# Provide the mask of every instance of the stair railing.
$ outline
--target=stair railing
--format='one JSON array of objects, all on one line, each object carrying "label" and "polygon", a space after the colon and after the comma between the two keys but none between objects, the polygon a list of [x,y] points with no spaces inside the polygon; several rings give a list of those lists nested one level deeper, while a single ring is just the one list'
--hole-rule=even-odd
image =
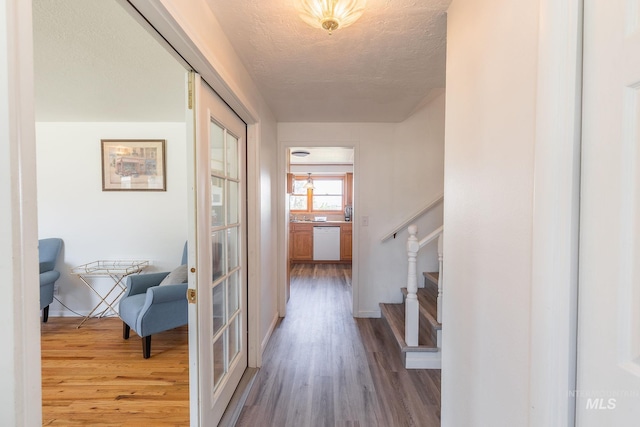
[{"label": "stair railing", "polygon": [[396,234],[402,230],[410,224],[417,219],[430,212],[434,208],[440,204],[444,199],[444,195],[440,194],[433,200],[425,205],[419,210],[389,232],[382,237],[380,241],[384,243],[386,241],[396,237]]},{"label": "stair railing", "polygon": [[417,297],[418,281],[417,264],[416,259],[420,249],[435,240],[438,239],[438,256],[439,272],[438,285],[437,308],[437,319],[441,324],[443,275],[442,266],[442,244],[443,226],[439,227],[423,239],[419,241],[417,237],[418,228],[414,223],[408,227],[409,236],[407,242],[408,267],[407,294],[405,301],[405,341],[408,346],[418,346],[419,317],[419,306]]}]

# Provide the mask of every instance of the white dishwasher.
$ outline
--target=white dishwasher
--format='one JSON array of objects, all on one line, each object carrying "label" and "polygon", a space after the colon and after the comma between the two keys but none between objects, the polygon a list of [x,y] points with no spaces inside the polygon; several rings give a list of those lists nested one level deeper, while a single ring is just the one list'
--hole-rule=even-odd
[{"label": "white dishwasher", "polygon": [[314,227],[313,240],[313,260],[318,261],[332,261],[330,260],[339,261],[340,259],[340,227],[326,226],[319,226]]}]

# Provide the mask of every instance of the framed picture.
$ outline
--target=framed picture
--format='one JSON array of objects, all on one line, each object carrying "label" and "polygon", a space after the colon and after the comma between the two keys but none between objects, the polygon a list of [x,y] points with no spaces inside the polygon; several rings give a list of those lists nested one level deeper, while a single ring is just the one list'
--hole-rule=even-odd
[{"label": "framed picture", "polygon": [[101,143],[102,159],[102,191],[166,191],[166,177],[165,140],[112,140],[102,139]]}]

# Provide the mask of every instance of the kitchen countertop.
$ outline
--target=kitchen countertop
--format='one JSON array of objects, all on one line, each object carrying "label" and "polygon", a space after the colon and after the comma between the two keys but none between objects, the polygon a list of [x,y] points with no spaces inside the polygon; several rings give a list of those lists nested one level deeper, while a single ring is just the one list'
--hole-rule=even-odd
[{"label": "kitchen countertop", "polygon": [[323,221],[301,220],[291,220],[290,223],[311,224],[318,225],[320,226],[325,225],[330,226],[328,225],[343,224],[350,224],[353,222],[351,221],[338,220],[330,221],[331,220]]}]

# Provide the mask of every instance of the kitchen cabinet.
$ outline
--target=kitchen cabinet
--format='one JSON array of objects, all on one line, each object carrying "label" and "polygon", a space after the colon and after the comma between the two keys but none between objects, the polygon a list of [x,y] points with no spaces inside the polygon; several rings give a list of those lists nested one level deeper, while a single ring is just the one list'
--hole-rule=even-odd
[{"label": "kitchen cabinet", "polygon": [[[343,223],[330,222],[322,223],[300,222],[291,222],[289,229],[289,256],[290,262],[298,263],[303,262],[313,262],[313,226],[335,227],[339,225],[340,229],[340,261],[333,261],[348,263],[352,262],[352,222]],[[329,262],[327,261],[315,261],[318,262]]]},{"label": "kitchen cabinet", "polygon": [[287,176],[287,188],[286,192],[287,194],[291,194],[293,193],[293,189],[295,177],[294,174],[290,173],[287,173],[286,178]]},{"label": "kitchen cabinet", "polygon": [[353,206],[353,173],[347,173],[345,179],[345,204],[349,206]]},{"label": "kitchen cabinet", "polygon": [[341,261],[352,261],[352,223],[342,223],[341,226],[341,234],[340,255]]},{"label": "kitchen cabinet", "polygon": [[313,228],[311,223],[290,223],[290,238],[289,242],[290,256],[291,261],[313,261]]}]

